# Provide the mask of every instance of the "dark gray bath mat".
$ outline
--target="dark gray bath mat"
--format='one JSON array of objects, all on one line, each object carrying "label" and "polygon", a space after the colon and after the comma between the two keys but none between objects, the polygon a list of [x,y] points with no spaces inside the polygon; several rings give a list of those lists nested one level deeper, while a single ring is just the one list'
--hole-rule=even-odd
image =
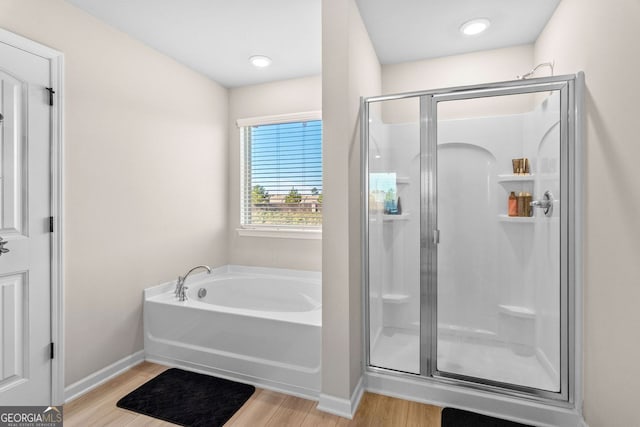
[{"label": "dark gray bath mat", "polygon": [[160,374],[124,397],[117,402],[118,407],[184,426],[221,426],[232,417],[235,412],[246,402],[255,391],[255,387],[202,374],[172,368]]},{"label": "dark gray bath mat", "polygon": [[452,408],[444,408],[442,412],[441,421],[441,427],[533,427],[528,425],[518,423],[471,412]]}]

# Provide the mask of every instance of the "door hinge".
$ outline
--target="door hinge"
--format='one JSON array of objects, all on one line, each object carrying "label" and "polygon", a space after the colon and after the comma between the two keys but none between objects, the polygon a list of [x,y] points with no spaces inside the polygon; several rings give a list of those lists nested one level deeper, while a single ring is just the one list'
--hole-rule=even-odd
[{"label": "door hinge", "polygon": [[54,359],[54,344],[52,341],[50,344],[50,359]]},{"label": "door hinge", "polygon": [[53,100],[53,96],[56,92],[55,91],[52,87],[48,87],[44,88],[49,92],[49,105],[52,106],[54,105]]},{"label": "door hinge", "polygon": [[54,232],[54,217],[52,216],[50,216],[49,221],[49,230],[51,233]]}]

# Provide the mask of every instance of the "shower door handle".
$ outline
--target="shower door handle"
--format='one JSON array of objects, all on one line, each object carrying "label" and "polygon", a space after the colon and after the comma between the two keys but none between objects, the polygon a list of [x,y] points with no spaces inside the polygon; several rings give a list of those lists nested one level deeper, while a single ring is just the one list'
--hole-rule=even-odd
[{"label": "shower door handle", "polygon": [[434,229],[436,230],[433,230],[433,243],[435,244],[439,244],[440,242],[440,232],[438,229]]}]

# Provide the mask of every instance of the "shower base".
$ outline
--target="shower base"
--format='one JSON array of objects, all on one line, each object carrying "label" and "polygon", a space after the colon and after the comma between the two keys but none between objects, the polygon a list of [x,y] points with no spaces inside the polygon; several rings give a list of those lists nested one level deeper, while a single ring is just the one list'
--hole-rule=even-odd
[{"label": "shower base", "polygon": [[[478,340],[458,339],[447,337],[438,341],[438,370],[467,376],[487,379],[493,381],[515,384],[546,390],[554,391],[558,389],[559,380],[551,374],[537,356],[521,356],[516,354],[509,348],[503,345],[498,345],[493,342],[483,342]],[[371,353],[371,366],[419,374],[419,331],[389,328],[384,328],[374,342]]]}]

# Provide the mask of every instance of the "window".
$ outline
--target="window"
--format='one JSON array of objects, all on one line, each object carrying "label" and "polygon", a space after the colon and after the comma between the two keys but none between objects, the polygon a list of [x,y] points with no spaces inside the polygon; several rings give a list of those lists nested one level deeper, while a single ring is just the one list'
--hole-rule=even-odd
[{"label": "window", "polygon": [[304,113],[297,115],[280,116],[273,118],[239,120],[238,124],[241,128],[241,224],[244,228],[257,229],[300,230],[320,230],[322,222],[322,123],[318,113]]}]

